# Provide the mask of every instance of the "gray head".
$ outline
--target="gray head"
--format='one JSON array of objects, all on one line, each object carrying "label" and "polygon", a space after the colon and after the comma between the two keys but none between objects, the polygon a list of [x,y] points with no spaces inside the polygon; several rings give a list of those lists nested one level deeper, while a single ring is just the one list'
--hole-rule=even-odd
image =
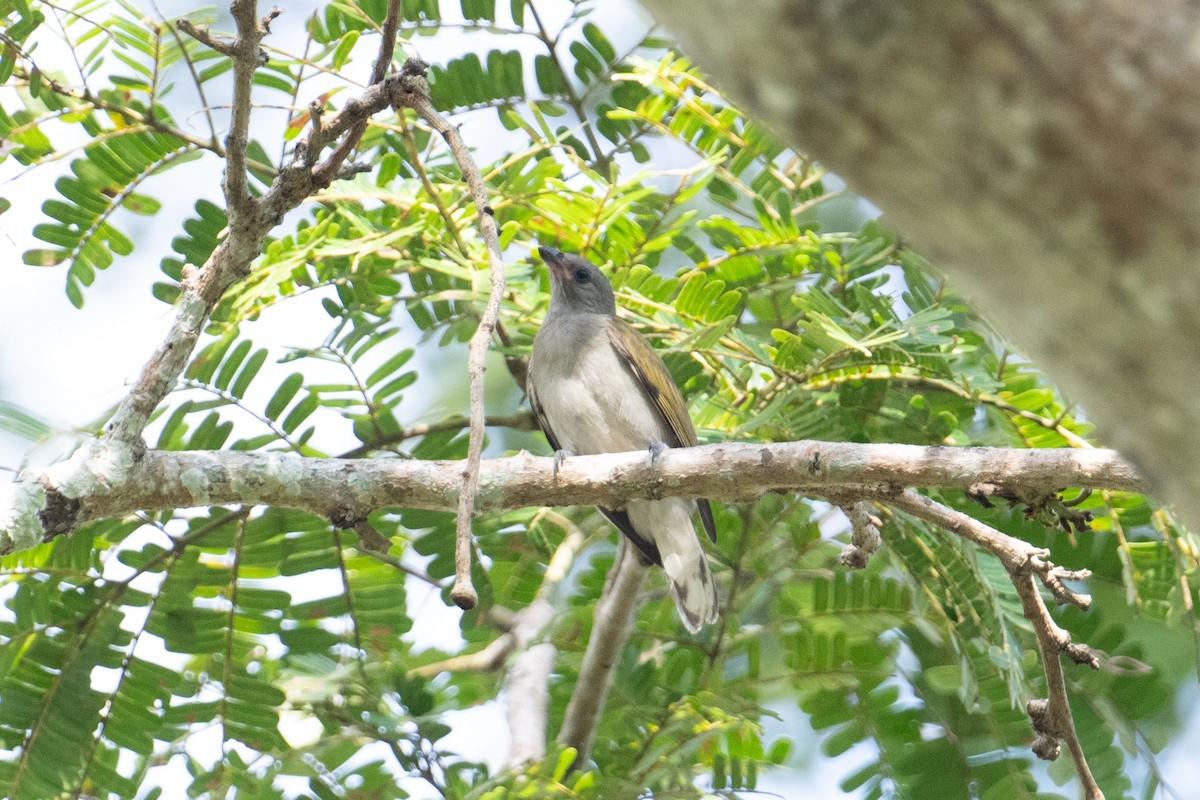
[{"label": "gray head", "polygon": [[549,247],[540,247],[538,252],[548,268],[551,280],[551,300],[549,314],[594,314],[615,317],[615,299],[610,283],[600,270],[585,259],[576,255],[563,253]]}]

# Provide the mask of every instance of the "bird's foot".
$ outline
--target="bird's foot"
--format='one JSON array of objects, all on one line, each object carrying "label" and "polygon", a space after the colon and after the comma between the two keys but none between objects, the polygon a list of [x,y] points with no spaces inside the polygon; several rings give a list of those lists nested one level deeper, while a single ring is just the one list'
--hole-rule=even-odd
[{"label": "bird's foot", "polygon": [[669,449],[667,445],[659,441],[652,441],[648,447],[650,462],[652,466],[656,465],[657,460],[662,453],[668,449]]},{"label": "bird's foot", "polygon": [[559,472],[564,461],[568,458],[573,456],[574,454],[569,451],[562,449],[558,449],[553,455],[552,475],[556,481],[558,478]]}]

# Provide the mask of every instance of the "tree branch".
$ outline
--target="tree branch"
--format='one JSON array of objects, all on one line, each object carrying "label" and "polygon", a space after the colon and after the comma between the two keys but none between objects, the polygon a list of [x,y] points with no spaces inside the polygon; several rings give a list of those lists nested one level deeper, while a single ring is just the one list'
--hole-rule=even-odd
[{"label": "tree branch", "polygon": [[443,672],[493,672],[501,668],[515,648],[515,639],[510,633],[506,632],[478,651],[451,657],[440,661],[418,666],[407,671],[408,676],[431,678]]},{"label": "tree branch", "polygon": [[370,83],[375,84],[381,82],[387,74],[393,59],[400,14],[400,0],[389,0],[384,23],[380,32],[381,40],[379,52],[373,66]]},{"label": "tree branch", "polygon": [[505,283],[504,266],[499,244],[498,231],[482,176],[457,128],[438,113],[430,101],[428,85],[424,78],[425,64],[414,58],[405,63],[405,71],[410,77],[400,105],[411,109],[445,139],[468,185],[476,209],[481,235],[488,251],[490,287],[488,300],[476,331],[469,342],[468,369],[471,420],[467,460],[462,472],[462,488],[457,509],[456,534],[456,580],[451,592],[454,602],[462,608],[471,610],[477,602],[477,595],[470,581],[471,537],[471,521],[474,514],[484,433],[484,376],[486,357],[496,325]]},{"label": "tree branch", "polygon": [[514,647],[519,653],[510,667],[505,688],[507,717],[512,741],[505,765],[511,768],[526,763],[540,761],[546,754],[549,683],[555,659],[555,647],[550,641],[535,642],[549,626],[556,612],[551,595],[567,574],[585,540],[583,533],[573,526],[550,560],[537,595],[532,603],[518,613],[510,634],[514,639]]},{"label": "tree branch", "polygon": [[[1141,491],[1145,488],[1131,466],[1112,450],[964,448],[803,441],[767,444],[718,444],[664,451],[652,465],[643,451],[575,457],[566,461],[555,475],[552,458],[524,454],[481,462],[478,508],[490,510],[549,505],[596,505],[619,508],[631,498],[706,497],[728,501],[749,501],[768,492],[806,492],[841,499],[891,493],[908,486],[967,489],[982,480],[1031,496],[1072,487]],[[462,461],[310,459],[278,453],[148,451],[139,458],[118,449],[91,457],[90,448],[81,448],[82,455],[40,471],[28,472],[8,490],[13,494],[0,508],[14,511],[0,522],[0,553],[9,552],[70,531],[85,520],[121,516],[137,511],[231,504],[266,504],[299,509],[334,519],[363,519],[376,508],[401,507],[448,511],[457,509],[462,489]]]},{"label": "tree branch", "polygon": [[551,642],[537,642],[551,622],[557,610],[551,595],[567,574],[586,538],[581,531],[573,525],[551,558],[538,591],[532,603],[515,614],[505,632],[479,651],[446,659],[409,670],[409,676],[433,677],[443,672],[493,672],[503,667],[513,653],[517,653],[510,666],[505,687],[505,707],[511,735],[510,749],[505,762],[507,767],[514,768],[526,763],[539,761],[545,756],[549,683],[554,663],[555,647]]},{"label": "tree branch", "polygon": [[1038,757],[1051,761],[1059,756],[1059,739],[1066,742],[1088,800],[1103,800],[1103,795],[1088,766],[1075,730],[1059,654],[1064,652],[1076,663],[1098,668],[1098,659],[1086,645],[1073,644],[1069,633],[1061,628],[1051,617],[1034,580],[1038,577],[1059,603],[1068,603],[1087,609],[1091,597],[1073,592],[1063,584],[1063,580],[1082,580],[1090,574],[1086,571],[1070,572],[1045,561],[1048,551],[1007,535],[973,518],[908,489],[887,498],[880,495],[877,499],[932,523],[949,532],[974,542],[996,556],[1005,567],[1021,600],[1024,614],[1033,628],[1046,676],[1048,697],[1029,700],[1026,708],[1038,737],[1031,748]]},{"label": "tree branch", "polygon": [[576,749],[575,768],[589,758],[597,725],[611,684],[612,673],[632,629],[640,606],[640,590],[649,570],[624,536],[619,539],[618,556],[595,608],[592,627],[576,684],[568,704],[557,742]]},{"label": "tree branch", "polygon": [[883,523],[871,510],[870,504],[862,501],[853,501],[840,506],[851,523],[851,544],[846,547],[839,556],[839,561],[846,566],[856,569],[865,568],[870,558],[879,548],[882,542],[880,532]]},{"label": "tree branch", "polygon": [[260,63],[259,44],[266,33],[257,16],[257,3],[253,0],[233,0],[229,6],[237,28],[237,35],[228,53],[233,63],[233,91],[229,129],[225,138],[226,161],[224,192],[231,227],[237,225],[240,216],[251,210],[248,206],[250,199],[247,188],[246,150],[248,145],[248,134],[252,105],[252,95],[255,72]]},{"label": "tree branch", "polygon": [[257,255],[265,229],[256,235],[247,214],[249,201],[245,186],[246,167],[245,160],[254,72],[258,64],[258,44],[265,33],[259,29],[254,0],[234,0],[230,7],[238,28],[238,36],[232,44],[219,43],[199,28],[181,19],[179,25],[187,33],[230,57],[233,62],[234,85],[230,127],[225,146],[226,168],[224,186],[230,219],[229,236],[217,246],[201,271],[185,276],[175,318],[166,339],[143,368],[138,380],[119,406],[108,426],[108,440],[112,445],[134,447],[134,457],[141,446],[141,435],[150,416],[182,372],[209,315],[225,290]]},{"label": "tree branch", "polygon": [[[338,177],[346,160],[357,145],[367,128],[367,115],[356,119],[327,161],[314,169],[314,179],[324,187]],[[400,0],[389,0],[384,24],[381,33],[380,47],[372,70],[371,85],[379,84],[384,80],[393,57],[400,9]],[[321,139],[321,117],[319,113],[313,113],[312,118],[314,130],[308,147],[296,149],[310,166],[315,160],[317,153],[329,139]]]},{"label": "tree branch", "polygon": [[[480,509],[584,503],[619,508],[632,498],[693,497],[746,501],[772,491],[799,491],[825,497],[864,515],[862,549],[867,551],[873,520],[860,503],[868,498],[912,513],[973,541],[998,556],[1011,576],[1037,634],[1048,677],[1049,700],[1028,706],[1040,737],[1039,754],[1049,754],[1058,738],[1067,742],[1083,776],[1088,773],[1074,734],[1057,655],[1059,650],[1086,664],[1095,659],[1052,622],[1030,579],[1035,574],[1059,601],[1085,606],[1089,600],[1063,585],[1085,575],[1063,571],[1045,560],[1045,552],[902,487],[919,486],[967,490],[983,481],[1034,497],[1071,487],[1142,490],[1141,480],[1113,450],[961,448],[809,442],[766,444],[722,444],[664,451],[652,465],[640,451],[568,459],[555,475],[552,459],[525,454],[480,463]],[[70,461],[21,477],[0,507],[0,553],[10,552],[69,531],[88,519],[126,515],[134,511],[231,504],[264,504],[301,509],[333,519],[363,519],[374,509],[395,506],[444,510],[458,508],[463,464],[453,461],[306,459],[284,454],[149,451],[140,458],[87,459],[84,471]],[[597,608],[577,687],[557,740],[587,757],[613,668],[635,618],[638,593],[647,571],[622,541],[621,551]],[[551,646],[536,645],[513,671],[516,692],[527,699],[512,706],[516,736],[510,764],[537,757],[539,741],[544,743],[545,716],[537,702],[554,660]],[[493,668],[533,641],[552,616],[545,603],[535,602],[499,642],[474,655],[437,668]],[[557,581],[558,568],[552,564],[539,598]]]},{"label": "tree branch", "polygon": [[[112,417],[106,437],[68,462],[82,473],[94,468],[83,463],[93,457],[116,465],[140,457],[142,433],[150,417],[182,373],[210,313],[229,286],[249,273],[250,264],[260,255],[263,238],[291,210],[339,174],[342,162],[332,157],[314,168],[300,159],[280,170],[267,193],[257,200],[246,194],[245,148],[254,70],[258,63],[259,44],[275,11],[259,21],[254,0],[234,0],[230,8],[238,25],[238,36],[234,44],[234,99],[226,148],[227,163],[225,184],[230,216],[228,235],[218,245],[202,269],[185,273],[173,325]],[[373,114],[393,106],[400,96],[400,81],[385,80],[370,87],[358,98],[351,98],[331,120],[323,120],[319,139],[296,149],[303,153],[337,139]]]},{"label": "tree branch", "polygon": [[[471,419],[464,417],[453,417],[437,422],[416,424],[391,434],[385,435],[343,453],[341,458],[362,458],[373,452],[384,450],[409,439],[436,433],[461,429],[470,427]],[[536,422],[531,412],[527,410],[520,410],[512,414],[485,417],[484,427],[501,427],[517,430],[532,431],[537,430]]]},{"label": "tree branch", "polygon": [[234,57],[235,49],[233,43],[222,40],[213,36],[206,25],[196,25],[186,18],[182,18],[177,21],[175,27],[216,52],[230,58]]}]

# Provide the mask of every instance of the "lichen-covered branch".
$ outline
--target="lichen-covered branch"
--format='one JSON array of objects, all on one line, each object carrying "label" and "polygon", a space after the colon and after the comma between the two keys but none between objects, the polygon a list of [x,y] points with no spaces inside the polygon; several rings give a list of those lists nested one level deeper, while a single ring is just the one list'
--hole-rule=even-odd
[{"label": "lichen-covered branch", "polygon": [[[104,437],[83,446],[73,457],[41,475],[28,475],[4,488],[0,501],[0,550],[12,551],[68,531],[87,517],[81,498],[98,493],[120,494],[132,476],[145,476],[143,432],[153,412],[173,388],[186,367],[209,315],[232,284],[249,274],[251,264],[260,255],[264,238],[290,211],[342,173],[347,150],[337,148],[322,164],[308,156],[360,127],[370,115],[397,105],[401,86],[398,80],[379,80],[311,134],[309,141],[298,147],[293,162],[279,170],[270,188],[259,198],[250,197],[246,184],[246,149],[254,73],[260,63],[259,45],[278,9],[259,20],[255,0],[234,0],[231,9],[238,33],[232,44],[216,39],[204,29],[181,21],[178,28],[233,59],[234,85],[230,127],[224,151],[226,166],[224,183],[230,222],[225,235],[202,268],[186,270],[181,283],[175,316],[161,344],[153,352],[110,421]],[[384,39],[376,68],[389,61],[395,43]]]},{"label": "lichen-covered branch", "polygon": [[[596,505],[618,508],[631,498],[706,497],[728,501],[749,501],[771,491],[805,492],[842,499],[892,493],[907,486],[968,489],[981,480],[1019,490],[1025,496],[1073,487],[1139,491],[1145,488],[1131,466],[1112,450],[964,448],[803,441],[766,444],[721,444],[666,450],[652,464],[642,451],[576,457],[565,461],[555,476],[552,458],[525,454],[481,462],[477,505],[482,511],[548,505]],[[9,552],[70,531],[84,520],[122,516],[137,511],[231,504],[267,504],[304,510],[333,519],[364,519],[374,509],[400,507],[447,511],[458,509],[462,482],[462,461],[310,459],[278,453],[148,451],[136,458],[129,452],[112,450],[82,460],[72,459],[39,472],[26,473],[13,491],[24,493],[4,504],[22,510],[0,518],[0,552]]]},{"label": "lichen-covered branch", "polygon": [[[260,255],[264,237],[284,216],[311,195],[324,188],[340,173],[345,154],[336,150],[323,164],[305,163],[307,153],[341,137],[371,115],[394,105],[398,84],[392,80],[375,83],[359,97],[348,100],[341,112],[322,124],[319,139],[297,147],[297,160],[280,170],[268,191],[260,199],[248,196],[245,158],[254,72],[259,65],[259,45],[276,10],[259,20],[254,0],[235,0],[230,7],[239,30],[233,43],[217,47],[234,59],[234,86],[230,128],[225,147],[226,171],[224,183],[230,221],[228,232],[202,268],[185,272],[172,326],[113,415],[105,438],[97,446],[83,449],[73,463],[82,467],[82,459],[93,458],[121,460],[141,455],[141,435],[151,415],[182,375],[211,311],[231,285],[248,274],[252,262]],[[198,27],[181,23],[179,28],[206,43],[218,41]],[[130,454],[100,454],[99,449],[131,448]]]}]

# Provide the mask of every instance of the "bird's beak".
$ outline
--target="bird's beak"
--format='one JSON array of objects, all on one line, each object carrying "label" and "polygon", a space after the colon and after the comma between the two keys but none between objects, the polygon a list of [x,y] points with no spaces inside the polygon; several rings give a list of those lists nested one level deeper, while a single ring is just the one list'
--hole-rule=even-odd
[{"label": "bird's beak", "polygon": [[563,255],[560,251],[547,247],[539,247],[538,250],[540,256],[549,269],[551,276],[557,278],[565,274],[566,268],[563,262]]}]

